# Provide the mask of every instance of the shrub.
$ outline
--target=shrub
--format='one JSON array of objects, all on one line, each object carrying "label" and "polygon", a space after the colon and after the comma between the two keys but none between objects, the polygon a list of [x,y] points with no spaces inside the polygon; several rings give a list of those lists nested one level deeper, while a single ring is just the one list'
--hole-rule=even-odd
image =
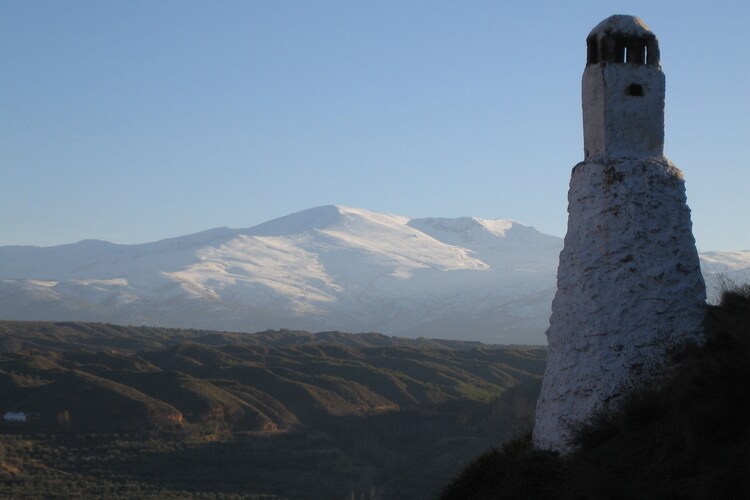
[{"label": "shrub", "polygon": [[441,500],[466,498],[487,499],[602,498],[750,498],[750,463],[747,458],[750,447],[750,415],[746,410],[750,405],[750,285],[724,293],[718,306],[709,306],[706,322],[707,341],[703,347],[689,346],[675,353],[669,376],[661,384],[633,389],[615,411],[604,412],[576,430],[577,452],[564,456],[533,449],[528,435],[506,444],[501,450],[492,450],[472,462],[442,493]]}]

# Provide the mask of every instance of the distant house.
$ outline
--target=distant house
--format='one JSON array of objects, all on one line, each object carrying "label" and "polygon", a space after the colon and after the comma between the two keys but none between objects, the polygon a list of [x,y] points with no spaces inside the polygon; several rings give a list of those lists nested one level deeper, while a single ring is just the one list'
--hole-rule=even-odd
[{"label": "distant house", "polygon": [[24,412],[6,412],[3,417],[5,422],[26,422],[27,418],[27,414]]}]

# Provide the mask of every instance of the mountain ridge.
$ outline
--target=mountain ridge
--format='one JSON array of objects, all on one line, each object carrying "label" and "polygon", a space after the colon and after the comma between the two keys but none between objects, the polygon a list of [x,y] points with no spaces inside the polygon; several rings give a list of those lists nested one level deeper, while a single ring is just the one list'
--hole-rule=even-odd
[{"label": "mountain ridge", "polygon": [[[41,320],[77,320],[250,331],[281,327],[306,330],[381,331],[388,334],[481,340],[492,343],[543,344],[554,287],[558,256],[563,240],[508,219],[458,218],[411,218],[339,205],[325,205],[294,213],[248,228],[234,229],[222,227],[148,243],[124,245],[95,240],[50,247],[0,246],[0,319]],[[704,272],[729,282],[750,280],[750,251],[706,253]]]}]

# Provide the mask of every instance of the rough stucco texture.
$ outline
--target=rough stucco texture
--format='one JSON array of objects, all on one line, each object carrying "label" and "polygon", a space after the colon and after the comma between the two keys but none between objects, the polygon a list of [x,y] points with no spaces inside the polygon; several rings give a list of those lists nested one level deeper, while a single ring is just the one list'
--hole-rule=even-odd
[{"label": "rough stucco texture", "polygon": [[[602,158],[634,157],[659,157],[663,154],[664,136],[664,118],[665,76],[658,67],[645,65],[613,64],[599,64],[586,66],[582,79],[583,113],[585,160],[590,162],[603,161]],[[642,95],[638,96],[629,95],[629,89],[633,84],[640,85]]]},{"label": "rough stucco texture", "polygon": [[587,420],[599,409],[616,405],[621,395],[630,385],[662,376],[668,348],[689,341],[701,342],[703,316],[705,312],[705,289],[694,240],[681,171],[663,157],[609,160],[604,164],[583,162],[574,168],[569,189],[569,223],[558,271],[558,284],[548,331],[549,357],[537,410],[533,439],[537,447],[565,452],[570,451],[571,426]]}]

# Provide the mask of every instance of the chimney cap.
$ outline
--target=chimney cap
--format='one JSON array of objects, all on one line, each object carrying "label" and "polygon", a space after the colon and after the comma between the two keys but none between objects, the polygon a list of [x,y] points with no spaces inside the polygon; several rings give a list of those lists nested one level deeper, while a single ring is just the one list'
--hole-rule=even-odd
[{"label": "chimney cap", "polygon": [[635,38],[646,39],[655,38],[655,35],[646,24],[646,23],[636,16],[624,15],[613,15],[600,22],[590,33],[587,38],[595,38],[599,39],[612,36],[614,37]]}]

